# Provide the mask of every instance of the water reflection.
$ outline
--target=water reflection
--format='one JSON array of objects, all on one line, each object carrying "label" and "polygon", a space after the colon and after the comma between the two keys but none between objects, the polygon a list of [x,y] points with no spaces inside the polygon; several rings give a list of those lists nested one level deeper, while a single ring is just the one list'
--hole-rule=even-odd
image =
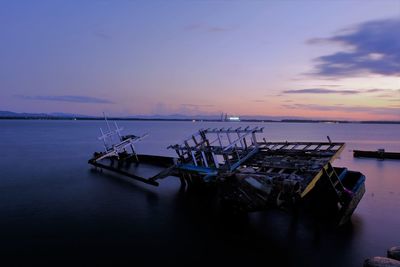
[{"label": "water reflection", "polygon": [[[360,171],[366,175],[366,193],[352,217],[352,222],[341,228],[333,226],[327,214],[322,212],[310,217],[306,209],[296,216],[280,210],[271,210],[243,215],[231,215],[220,210],[215,195],[180,187],[179,179],[163,179],[158,188],[118,178],[106,172],[102,174],[88,172],[87,160],[92,152],[102,148],[97,139],[99,127],[103,127],[103,122],[29,121],[0,121],[0,137],[3,156],[0,166],[2,173],[0,181],[0,232],[1,262],[5,265],[31,266],[36,265],[44,266],[99,265],[147,265],[164,264],[187,265],[193,264],[212,265],[271,265],[273,260],[279,262],[276,266],[361,266],[365,258],[384,254],[387,248],[399,244],[400,236],[398,229],[400,222],[399,210],[400,196],[399,162],[395,161],[352,158],[352,149],[376,149],[383,146],[387,151],[400,151],[399,125],[317,124],[289,124],[281,123],[249,124],[253,126],[266,126],[264,134],[267,140],[325,141],[328,134],[333,141],[347,141],[347,148],[333,165]],[[170,155],[174,152],[164,149],[169,145],[180,141],[194,131],[200,128],[228,126],[217,123],[153,122],[129,122],[120,122],[128,133],[140,134],[150,132],[150,136],[137,146],[139,153]],[[245,122],[236,126],[248,126]]]},{"label": "water reflection", "polygon": [[158,194],[154,191],[150,190],[147,188],[142,185],[144,184],[134,182],[132,179],[119,175],[98,169],[94,168],[90,168],[89,170],[90,176],[96,179],[103,178],[107,179],[109,183],[113,183],[125,189],[130,188],[136,192],[137,192],[144,195],[147,202],[148,206],[155,206],[158,204],[159,198]]},{"label": "water reflection", "polygon": [[[148,220],[154,220],[151,225],[168,233],[159,233],[165,241],[171,242],[173,249],[179,251],[179,262],[189,262],[193,260],[194,252],[199,251],[208,255],[207,259],[195,256],[197,262],[206,264],[211,256],[214,260],[230,264],[266,261],[280,261],[279,266],[322,266],[346,266],[357,265],[357,261],[347,256],[354,247],[353,241],[362,230],[362,218],[355,214],[351,222],[339,228],[333,219],[332,209],[328,210],[323,209],[327,203],[309,201],[295,210],[287,211],[274,209],[251,213],[234,214],[226,210],[219,202],[217,187],[197,187],[179,183],[176,178],[169,178],[176,180],[174,193],[166,194],[164,190],[169,191],[169,187],[165,188],[148,188],[144,184],[116,175],[106,172],[95,172],[91,170],[90,175],[97,179],[106,178],[108,184],[112,183],[126,191],[134,192],[134,202],[139,203],[147,203],[143,209],[153,211],[144,222],[148,224]],[[343,256],[336,258],[332,258],[332,250]],[[316,192],[314,198],[318,198],[321,193]],[[147,249],[143,247],[142,253],[146,253]],[[162,182],[168,183],[166,179]]]}]

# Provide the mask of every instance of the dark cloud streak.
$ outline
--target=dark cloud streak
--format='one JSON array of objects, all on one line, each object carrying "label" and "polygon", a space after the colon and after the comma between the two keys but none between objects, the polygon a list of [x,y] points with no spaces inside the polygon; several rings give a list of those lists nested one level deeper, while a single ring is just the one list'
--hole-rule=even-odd
[{"label": "dark cloud streak", "polygon": [[230,27],[212,26],[211,26],[204,24],[193,24],[191,25],[187,25],[189,26],[185,27],[185,30],[190,31],[196,31],[214,33],[221,33],[231,31],[235,28]]},{"label": "dark cloud streak", "polygon": [[388,91],[384,89],[368,89],[370,90],[366,90],[366,92],[370,93],[383,92]]},{"label": "dark cloud streak", "polygon": [[208,104],[181,104],[181,106],[192,107],[198,107],[196,108],[205,107],[213,107],[216,105]]},{"label": "dark cloud streak", "polygon": [[357,90],[336,90],[320,88],[310,88],[308,89],[289,90],[282,91],[284,92],[282,93],[289,94],[357,94],[361,92]]},{"label": "dark cloud streak", "polygon": [[329,77],[343,77],[368,73],[390,76],[400,76],[400,18],[392,18],[394,19],[379,20],[363,23],[353,28],[328,38],[320,38],[309,40],[308,44],[334,43],[338,43],[344,45],[344,51],[339,51],[332,54],[319,57],[315,59],[316,62],[314,75]]},{"label": "dark cloud streak", "polygon": [[16,97],[27,100],[53,101],[66,102],[84,103],[88,103],[93,104],[91,103],[104,104],[113,104],[113,102],[106,99],[96,98],[95,97],[83,96],[70,95],[60,96],[20,96],[20,95]]},{"label": "dark cloud streak", "polygon": [[351,112],[356,112],[372,114],[389,115],[394,115],[400,117],[400,108],[392,106],[393,107],[378,107],[356,106],[346,106],[338,104],[339,105],[333,105],[329,106],[314,104],[302,104],[296,103],[298,104],[286,104],[281,106],[290,109],[311,110],[322,111],[339,111],[353,113]]},{"label": "dark cloud streak", "polygon": [[353,89],[339,90],[320,88],[306,88],[308,89],[304,89],[286,90],[281,93],[288,94],[341,94],[345,95],[354,94],[375,93],[383,93],[383,92],[387,93],[387,95],[393,96],[394,94],[392,93],[398,92],[398,90],[384,89],[361,89],[357,90]]},{"label": "dark cloud streak", "polygon": [[93,34],[97,37],[104,40],[111,40],[112,38],[112,36],[103,31],[95,31]]}]

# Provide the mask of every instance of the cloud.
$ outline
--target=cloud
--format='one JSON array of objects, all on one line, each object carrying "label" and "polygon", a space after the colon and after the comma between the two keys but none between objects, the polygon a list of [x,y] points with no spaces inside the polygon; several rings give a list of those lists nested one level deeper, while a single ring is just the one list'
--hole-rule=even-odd
[{"label": "cloud", "polygon": [[377,97],[382,98],[393,98],[393,94],[387,93],[383,93],[385,94],[381,94],[377,95]]},{"label": "cloud", "polygon": [[229,27],[213,26],[202,24],[193,24],[185,27],[185,30],[192,31],[197,31],[213,33],[219,33],[231,31],[235,28],[232,27]]},{"label": "cloud", "polygon": [[98,98],[86,96],[76,96],[72,95],[60,96],[20,96],[19,94],[18,98],[21,98],[26,100],[30,100],[51,101],[67,102],[84,103],[88,103],[109,104],[113,104],[113,102],[109,100],[105,99]]},{"label": "cloud", "polygon": [[93,32],[94,35],[99,38],[104,40],[108,40],[112,39],[112,36],[105,32],[106,31],[101,30],[97,30]]},{"label": "cloud", "polygon": [[191,107],[195,108],[206,107],[213,107],[216,105],[208,104],[181,104],[181,106]]},{"label": "cloud", "polygon": [[334,84],[322,84],[317,86],[326,87],[338,87],[342,85]]},{"label": "cloud", "polygon": [[207,30],[209,32],[222,32],[231,31],[232,29],[233,28],[223,27],[214,26],[212,27],[208,27]]},{"label": "cloud", "polygon": [[366,92],[370,93],[383,92],[388,91],[384,89],[368,89],[370,90],[366,90]]},{"label": "cloud", "polygon": [[387,115],[391,115],[396,116],[400,118],[400,108],[396,107],[378,107],[356,106],[345,106],[341,104],[333,105],[329,106],[325,105],[311,104],[302,104],[296,103],[298,104],[286,104],[281,106],[288,109],[305,110],[328,111],[333,111],[350,112],[348,113],[356,112],[372,114]]},{"label": "cloud", "polygon": [[375,93],[386,93],[383,95],[388,96],[394,96],[398,90],[384,89],[357,89],[359,90],[353,89],[339,90],[320,88],[309,88],[305,89],[301,89],[289,90],[282,91],[282,93],[287,94],[341,94],[345,95],[350,94],[356,94]]},{"label": "cloud", "polygon": [[194,31],[200,29],[201,29],[201,25],[199,24],[190,24],[192,25],[187,25],[184,29],[188,31]]},{"label": "cloud", "polygon": [[185,104],[173,105],[166,103],[162,102],[158,102],[154,107],[152,110],[153,115],[154,114],[160,115],[179,114],[189,115],[208,114],[214,114],[213,112],[209,111],[209,107],[210,109],[216,105],[210,104],[193,104],[187,103]]},{"label": "cloud", "polygon": [[392,19],[378,20],[366,22],[349,29],[346,29],[329,38],[320,38],[309,40],[308,44],[337,43],[343,45],[344,50],[328,55],[321,56],[315,59],[316,62],[314,75],[329,77],[344,77],[352,75],[359,75],[369,73],[390,76],[400,76],[400,18],[394,18]]},{"label": "cloud", "polygon": [[357,90],[336,90],[320,88],[310,88],[308,89],[289,90],[282,91],[284,92],[282,93],[289,94],[357,94],[361,92]]},{"label": "cloud", "polygon": [[330,106],[314,104],[302,104],[296,103],[294,104],[289,104],[281,105],[284,107],[288,109],[295,109],[310,110],[329,111],[336,111],[339,109],[343,110],[343,106],[339,104],[338,105]]}]

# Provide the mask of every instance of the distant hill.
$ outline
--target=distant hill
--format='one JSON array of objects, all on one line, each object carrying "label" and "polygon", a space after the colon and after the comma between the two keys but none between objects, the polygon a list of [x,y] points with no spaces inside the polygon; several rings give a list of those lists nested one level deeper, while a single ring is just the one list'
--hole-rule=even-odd
[{"label": "distant hill", "polygon": [[[222,117],[219,115],[193,115],[175,114],[171,114],[169,115],[135,115],[129,116],[126,118],[149,119],[159,119],[170,120],[168,119],[177,120],[215,120],[219,121]],[[290,116],[257,116],[243,115],[245,116],[240,116],[240,120],[244,121],[249,120],[270,121],[293,120],[306,120],[306,118]]]},{"label": "distant hill", "polygon": [[41,113],[18,113],[7,111],[0,111],[0,117],[43,117],[50,116],[49,114]]},{"label": "distant hill", "polygon": [[[128,119],[158,120],[195,120],[218,121],[221,119],[220,115],[200,115],[202,114],[194,115],[174,114],[164,115],[153,114],[151,115],[145,115],[115,116],[108,115],[109,118]],[[103,118],[103,115],[95,116],[91,116],[79,114],[63,113],[59,112],[45,113],[19,113],[7,111],[0,111],[0,118],[46,118],[53,119],[71,118],[92,119],[96,119]],[[307,118],[288,116],[239,116],[242,121],[254,120],[255,121],[270,121],[293,120],[307,120]]]},{"label": "distant hill", "polygon": [[17,113],[12,112],[8,111],[0,111],[0,116],[5,117],[11,116],[15,116]]},{"label": "distant hill", "polygon": [[57,112],[51,113],[19,113],[7,111],[0,111],[0,117],[7,118],[91,118],[91,116],[83,115],[79,114],[61,113]]},{"label": "distant hill", "polygon": [[79,114],[64,113],[58,112],[52,112],[54,113],[50,113],[49,115],[59,117],[77,118],[91,118],[94,116],[91,116]]},{"label": "distant hill", "polygon": [[[341,120],[319,119],[313,119],[300,117],[286,116],[240,116],[240,120],[243,122],[275,122],[298,123],[356,123],[379,124],[400,124],[400,121],[351,121]],[[102,120],[104,116],[90,116],[86,115],[56,112],[50,113],[19,113],[8,111],[0,111],[0,119],[55,119],[53,120],[62,119],[95,120]],[[195,120],[202,121],[200,120],[209,121],[220,121],[220,115],[193,115],[171,114],[169,115],[146,115],[124,116],[114,117],[116,116],[108,116],[109,119],[116,120],[175,120],[188,121]]]}]

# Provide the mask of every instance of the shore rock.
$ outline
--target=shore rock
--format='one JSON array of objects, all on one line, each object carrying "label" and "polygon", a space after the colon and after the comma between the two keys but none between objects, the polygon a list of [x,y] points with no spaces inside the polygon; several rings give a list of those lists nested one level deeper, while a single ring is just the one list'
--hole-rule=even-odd
[{"label": "shore rock", "polygon": [[384,257],[374,257],[364,261],[364,267],[400,267],[400,261],[397,260]]},{"label": "shore rock", "polygon": [[387,253],[387,257],[393,259],[400,261],[400,246],[396,246],[394,247],[393,247],[389,249],[388,249]]}]

